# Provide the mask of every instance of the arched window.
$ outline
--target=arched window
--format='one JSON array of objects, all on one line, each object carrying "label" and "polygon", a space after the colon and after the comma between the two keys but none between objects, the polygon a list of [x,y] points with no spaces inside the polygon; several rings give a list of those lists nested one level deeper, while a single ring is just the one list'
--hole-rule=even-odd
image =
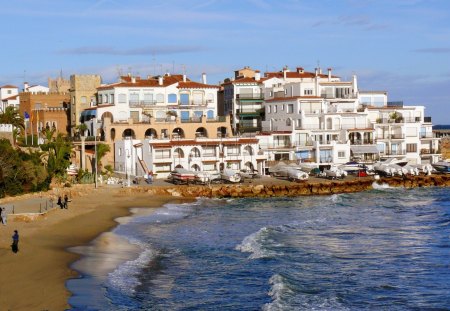
[{"label": "arched window", "polygon": [[253,154],[253,148],[251,146],[247,145],[244,149],[244,155],[248,155],[252,156]]},{"label": "arched window", "polygon": [[184,153],[182,149],[180,148],[176,148],[174,151],[174,158],[184,158]]},{"label": "arched window", "polygon": [[197,148],[195,147],[191,149],[189,156],[191,158],[199,158],[201,155],[200,150]]},{"label": "arched window", "polygon": [[289,117],[287,120],[286,118],[286,126],[291,126],[292,121],[291,120]]},{"label": "arched window", "polygon": [[191,167],[192,170],[195,171],[200,171],[200,166],[196,164],[193,164]]}]

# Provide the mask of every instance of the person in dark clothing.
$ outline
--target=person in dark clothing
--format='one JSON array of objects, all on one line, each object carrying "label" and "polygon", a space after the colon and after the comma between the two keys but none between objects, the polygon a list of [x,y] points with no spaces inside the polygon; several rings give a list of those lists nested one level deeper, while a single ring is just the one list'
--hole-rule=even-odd
[{"label": "person in dark clothing", "polygon": [[14,235],[12,237],[13,242],[11,246],[13,252],[15,253],[19,252],[18,251],[19,235],[17,230],[14,230]]},{"label": "person in dark clothing", "polygon": [[67,209],[68,209],[68,204],[69,200],[67,195],[68,194],[64,195],[64,208]]},{"label": "person in dark clothing", "polygon": [[61,209],[63,209],[63,205],[61,196],[58,197],[57,205],[60,206]]}]

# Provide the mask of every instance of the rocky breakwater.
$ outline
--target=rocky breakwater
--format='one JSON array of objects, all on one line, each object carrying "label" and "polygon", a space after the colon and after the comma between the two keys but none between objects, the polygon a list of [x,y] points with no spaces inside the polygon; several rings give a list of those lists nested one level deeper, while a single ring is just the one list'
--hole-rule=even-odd
[{"label": "rocky breakwater", "polygon": [[420,176],[410,176],[385,178],[381,178],[377,183],[383,184],[387,184],[391,187],[403,187],[407,188],[426,187],[431,187],[435,186],[448,187],[450,186],[450,174],[432,174],[434,175]]},{"label": "rocky breakwater", "polygon": [[376,181],[371,177],[340,181],[331,181],[327,180],[311,182],[313,181],[286,184],[274,183],[259,183],[255,182],[251,184],[229,184],[205,186],[193,185],[164,186],[154,187],[135,187],[122,189],[122,192],[127,194],[138,193],[145,193],[153,195],[167,195],[182,198],[195,198],[199,197],[220,198],[270,197],[289,197],[315,195],[328,195],[332,194],[360,192],[373,189],[373,183],[387,184],[391,187],[403,187],[407,188],[420,187],[442,186],[446,187],[450,186],[450,175],[432,175],[428,176],[418,176],[387,178],[382,178]]}]

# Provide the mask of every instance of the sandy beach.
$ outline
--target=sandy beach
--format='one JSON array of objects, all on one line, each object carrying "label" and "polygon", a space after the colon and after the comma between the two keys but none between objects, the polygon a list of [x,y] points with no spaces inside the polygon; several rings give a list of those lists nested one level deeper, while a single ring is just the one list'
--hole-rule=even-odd
[{"label": "sandy beach", "polygon": [[[123,193],[121,188],[102,187],[98,189],[92,189],[72,198],[68,210],[55,208],[37,219],[29,222],[15,220],[14,217],[9,217],[7,225],[0,225],[0,310],[63,310],[69,308],[67,301],[70,294],[64,285],[67,279],[77,277],[77,273],[68,267],[80,256],[66,250],[67,248],[88,243],[101,233],[109,230],[118,224],[113,219],[130,214],[129,207],[159,207],[175,198],[168,196],[155,196],[144,193],[131,196]],[[13,230],[18,230],[20,236],[19,253],[13,253],[11,249]]]}]

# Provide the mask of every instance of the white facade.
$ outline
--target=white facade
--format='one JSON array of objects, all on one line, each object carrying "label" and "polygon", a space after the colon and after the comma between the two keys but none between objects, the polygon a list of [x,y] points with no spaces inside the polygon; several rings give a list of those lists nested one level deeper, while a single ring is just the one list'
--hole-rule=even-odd
[{"label": "white facade", "polygon": [[0,86],[0,101],[1,103],[0,108],[0,112],[4,111],[6,107],[11,106],[12,106],[18,109],[19,108],[20,100],[18,94],[18,88],[14,86],[10,85]]},{"label": "white facade", "polygon": [[[301,81],[288,81],[289,72],[283,71],[283,81],[287,81],[264,88],[265,98],[265,121],[263,121],[263,132],[271,132],[270,137],[264,139],[268,145],[267,150],[262,144],[262,149],[273,153],[272,159],[295,160],[294,154],[301,154],[299,158],[320,163],[342,163],[353,159],[371,161],[378,158],[397,157],[405,158],[417,164],[423,161],[434,162],[438,160],[438,139],[433,138],[431,119],[424,116],[424,106],[405,106],[400,102],[395,103],[387,102],[387,92],[359,92],[356,75],[349,81],[343,81],[331,75],[330,69],[327,76],[322,75],[316,68],[315,77],[306,78]],[[281,144],[285,150],[273,149],[277,144]]]},{"label": "white facade", "polygon": [[266,156],[259,151],[258,141],[256,139],[234,138],[212,139],[201,138],[203,139],[189,140],[184,139],[176,140],[166,140],[162,139],[154,140],[150,139],[140,140],[125,139],[115,143],[115,170],[120,173],[133,176],[142,176],[146,174],[145,170],[151,171],[156,174],[156,178],[166,178],[174,168],[179,167],[194,171],[219,171],[225,168],[229,168],[237,170],[244,169],[254,169],[263,174]]},{"label": "white facade", "polygon": [[166,119],[169,114],[178,116],[182,121],[199,120],[201,116],[205,116],[209,119],[213,119],[217,117],[217,91],[218,87],[201,83],[193,82],[189,80],[184,76],[178,75],[169,75],[167,74],[163,77],[155,77],[143,80],[129,76],[129,81],[124,81],[98,88],[97,113],[98,119],[106,114],[112,117],[113,122],[124,122],[131,118],[135,122],[148,122],[150,116],[159,119]]}]

